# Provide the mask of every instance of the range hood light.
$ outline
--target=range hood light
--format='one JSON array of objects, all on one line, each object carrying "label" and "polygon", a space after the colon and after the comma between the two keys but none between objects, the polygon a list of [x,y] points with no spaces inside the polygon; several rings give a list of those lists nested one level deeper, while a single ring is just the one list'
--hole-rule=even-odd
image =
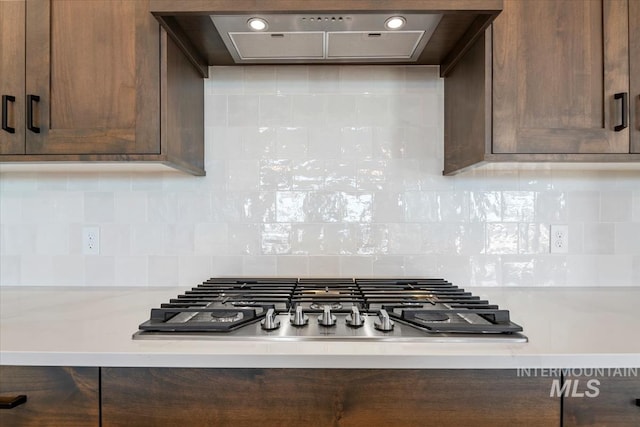
[{"label": "range hood light", "polygon": [[268,26],[267,21],[261,18],[254,17],[249,19],[247,23],[250,29],[254,31],[262,31],[266,30]]},{"label": "range hood light", "polygon": [[401,16],[395,16],[388,18],[385,22],[385,27],[390,30],[396,30],[400,29],[405,26],[406,22],[405,18]]}]

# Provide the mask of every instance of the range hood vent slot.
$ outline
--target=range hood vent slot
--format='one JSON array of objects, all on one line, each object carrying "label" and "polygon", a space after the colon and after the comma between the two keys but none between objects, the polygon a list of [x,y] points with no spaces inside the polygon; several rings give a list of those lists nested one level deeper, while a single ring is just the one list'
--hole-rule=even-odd
[{"label": "range hood vent slot", "polygon": [[389,58],[410,60],[414,55],[424,35],[424,31],[387,31],[383,32],[327,32],[327,58],[357,58],[380,59]]},{"label": "range hood vent slot", "polygon": [[232,53],[235,51],[240,61],[259,60],[276,58],[287,59],[322,59],[324,56],[324,32],[289,32],[267,33],[233,32],[228,34],[232,44]]}]

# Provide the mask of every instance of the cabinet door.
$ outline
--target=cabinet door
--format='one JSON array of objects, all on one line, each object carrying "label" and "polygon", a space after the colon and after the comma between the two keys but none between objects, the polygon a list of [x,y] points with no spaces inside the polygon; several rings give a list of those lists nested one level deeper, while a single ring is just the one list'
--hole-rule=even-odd
[{"label": "cabinet door", "polygon": [[549,398],[550,378],[518,377],[515,371],[501,370],[425,370],[275,369],[185,369],[141,368],[102,368],[102,426],[109,427],[199,425],[222,426],[331,426],[335,425],[354,426],[506,426],[558,426],[560,422],[560,398]]},{"label": "cabinet door", "polygon": [[0,1],[0,95],[9,97],[3,99],[3,104],[0,108],[4,111],[0,112],[7,117],[7,129],[0,130],[0,154],[23,154],[25,150],[24,104],[25,100],[25,1],[20,0],[14,1]]},{"label": "cabinet door", "polygon": [[640,153],[640,1],[629,1],[629,12],[630,68],[630,115],[631,153]]},{"label": "cabinet door", "polygon": [[598,380],[592,386],[591,392],[598,390],[597,396],[591,397],[563,397],[563,426],[568,427],[602,427],[606,426],[619,427],[635,427],[640,426],[640,407],[637,406],[636,399],[640,399],[640,377],[637,376],[640,369],[621,369],[616,371],[627,376],[604,376],[600,377],[590,376],[569,376],[568,379],[579,384],[585,384],[589,381]]},{"label": "cabinet door", "polygon": [[0,395],[4,396],[19,395],[27,395],[27,402],[11,409],[0,409],[0,426],[6,426],[62,427],[69,426],[99,426],[99,375],[98,368],[35,367],[29,366],[0,366]]},{"label": "cabinet door", "polygon": [[614,127],[622,121],[620,101],[613,98],[615,94],[629,92],[629,28],[627,0],[604,0],[582,1],[550,0],[534,1],[505,0],[503,12],[496,18],[493,28],[493,153],[629,153],[629,128],[615,132]]},{"label": "cabinet door", "polygon": [[30,101],[33,113],[33,129],[27,129],[26,146],[27,154],[123,154],[129,153],[151,154],[160,152],[159,129],[159,26],[148,10],[148,0],[100,0],[84,1],[62,0],[31,0],[27,2],[26,79],[26,93],[40,97],[38,101]]}]

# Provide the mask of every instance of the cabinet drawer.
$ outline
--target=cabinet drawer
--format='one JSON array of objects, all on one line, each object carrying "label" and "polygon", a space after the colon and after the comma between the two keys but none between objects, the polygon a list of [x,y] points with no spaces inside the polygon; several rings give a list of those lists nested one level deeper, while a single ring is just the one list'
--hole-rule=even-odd
[{"label": "cabinet drawer", "polygon": [[567,427],[580,426],[592,426],[635,427],[640,426],[640,408],[635,401],[640,398],[640,373],[640,369],[630,370],[620,369],[616,371],[627,376],[571,376],[566,379],[572,381],[572,388],[577,380],[580,387],[587,385],[589,380],[597,380],[597,384],[592,382],[589,395],[582,397],[564,397],[563,425]]},{"label": "cabinet drawer", "polygon": [[0,425],[13,427],[24,426],[53,426],[57,427],[76,426],[99,426],[99,368],[43,367],[17,366],[0,366],[0,395],[4,397],[15,395],[26,395],[28,399],[25,403],[11,409],[0,409]]},{"label": "cabinet drawer", "polygon": [[415,426],[437,425],[442,426],[552,426],[560,423],[560,399],[549,397],[549,378],[523,378],[508,370],[392,370],[270,369],[176,369],[154,368],[102,368],[103,426],[166,426],[185,425],[248,426],[263,425],[372,426],[376,425]]}]

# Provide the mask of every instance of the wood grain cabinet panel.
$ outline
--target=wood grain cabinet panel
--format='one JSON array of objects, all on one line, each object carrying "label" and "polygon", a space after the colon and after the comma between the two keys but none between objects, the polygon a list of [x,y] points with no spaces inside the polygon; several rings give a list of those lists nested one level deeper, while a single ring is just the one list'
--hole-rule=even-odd
[{"label": "wood grain cabinet panel", "polygon": [[23,154],[25,150],[25,129],[24,125],[25,99],[25,53],[24,49],[25,39],[25,28],[26,2],[22,0],[8,2],[0,0],[0,94],[3,98],[2,113],[7,118],[6,129],[0,129],[0,154]]},{"label": "wood grain cabinet panel", "polygon": [[1,92],[16,94],[9,116],[16,129],[15,135],[0,130],[0,162],[86,161],[133,162],[152,162],[161,163],[198,175],[204,175],[204,82],[195,69],[183,66],[185,57],[174,45],[149,11],[149,0],[31,0],[0,3],[0,70],[2,74]]},{"label": "wood grain cabinet panel", "polygon": [[[445,174],[454,174],[467,168],[489,162],[640,162],[640,51],[640,3],[634,0],[599,0],[581,1],[547,0],[533,1],[505,0],[503,10],[486,33],[458,64],[445,80]],[[622,93],[627,95],[627,101],[623,107]],[[624,116],[629,126],[622,127]]]},{"label": "wood grain cabinet panel", "polygon": [[109,1],[35,0],[27,2],[27,94],[39,95],[40,100],[34,107],[37,113],[36,125],[41,129],[39,133],[27,132],[27,154],[91,154],[160,153],[160,142],[156,135],[159,125],[160,90],[159,85],[159,26],[148,10],[147,1],[113,0]]},{"label": "wood grain cabinet panel", "polygon": [[[563,426],[568,427],[635,427],[640,426],[640,407],[637,403],[637,399],[640,399],[640,377],[633,375],[625,376],[607,376],[603,377],[585,376],[569,376],[567,379],[573,382],[578,381],[583,392],[588,381],[596,379],[598,383],[592,384],[591,395],[597,389],[597,396],[591,397],[565,397],[563,404]],[[619,369],[620,372],[638,372],[638,369],[632,370]]]},{"label": "wood grain cabinet panel", "polygon": [[620,113],[616,111],[615,93],[629,92],[628,5],[626,0],[578,1],[531,1],[505,0],[504,12],[493,23],[493,153],[629,153],[629,130],[614,131],[614,127],[622,121]]},{"label": "wood grain cabinet panel", "polygon": [[631,148],[631,153],[640,153],[640,1],[629,1],[629,17],[630,69],[630,126]]},{"label": "wood grain cabinet panel", "polygon": [[549,398],[549,378],[519,378],[513,370],[362,370],[300,369],[181,369],[147,368],[102,368],[102,426],[165,426],[188,425],[243,426],[267,425],[354,426],[392,425],[397,426],[558,426],[560,421],[560,398]]},{"label": "wood grain cabinet panel", "polygon": [[25,427],[29,426],[38,427],[78,427],[91,426],[96,427],[100,426],[99,409],[99,369],[90,367],[82,368],[51,367],[11,366],[0,366],[0,396],[21,395],[27,395],[27,402],[11,409],[0,409],[0,425],[8,427]]}]

